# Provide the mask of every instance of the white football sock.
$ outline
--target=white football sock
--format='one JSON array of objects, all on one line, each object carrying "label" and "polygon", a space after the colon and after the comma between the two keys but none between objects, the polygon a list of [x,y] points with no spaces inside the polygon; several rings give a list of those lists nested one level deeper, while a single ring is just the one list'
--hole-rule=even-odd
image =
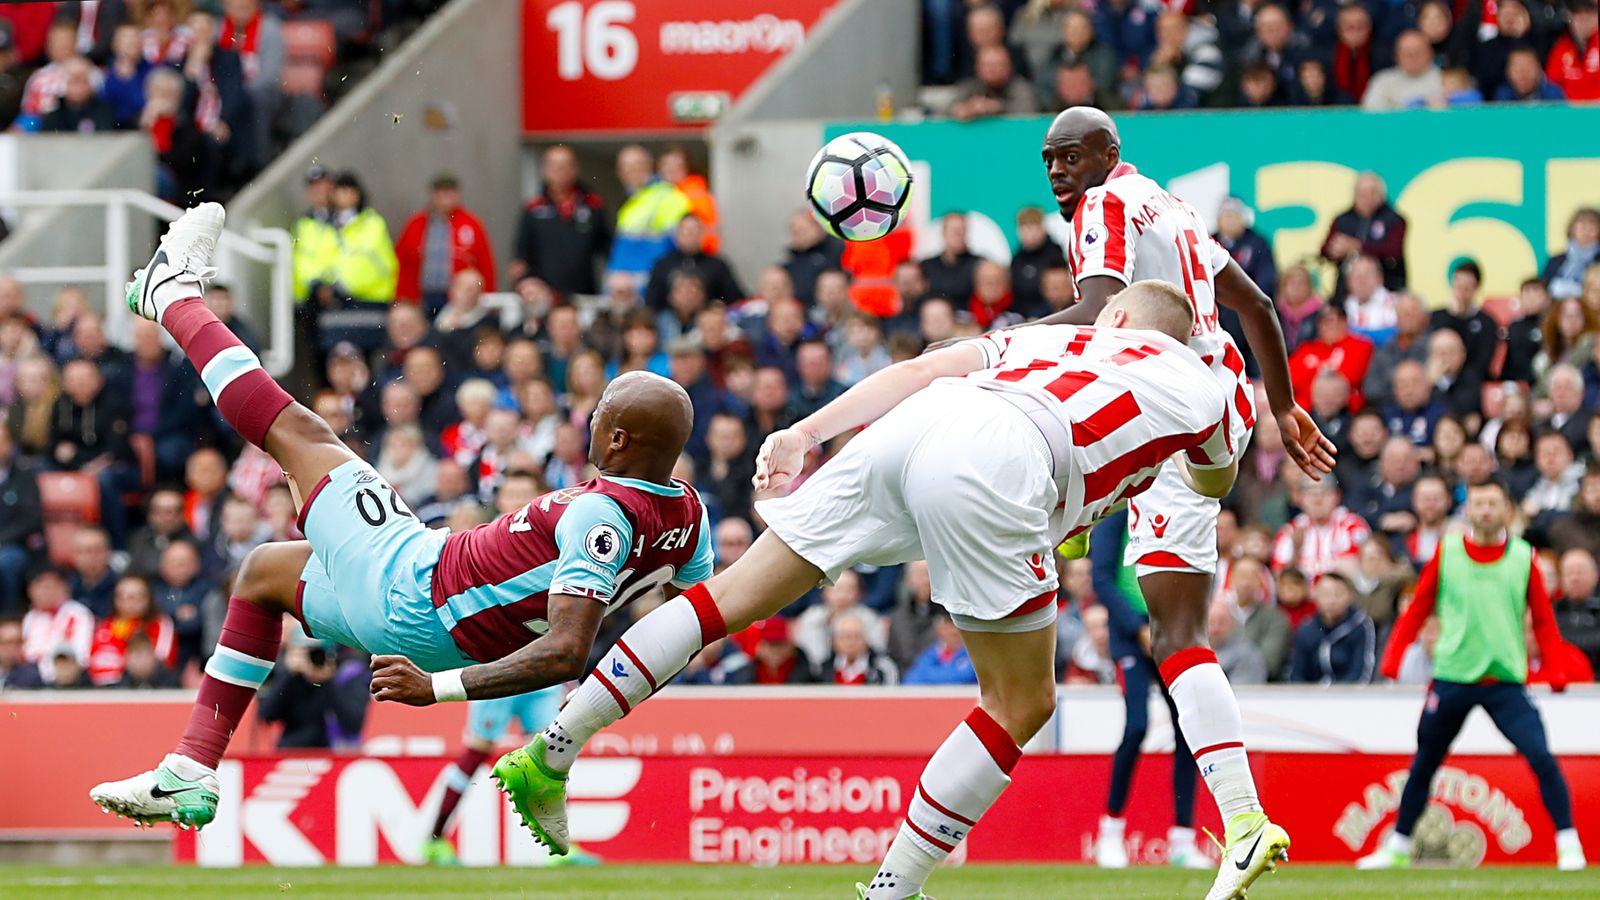
[{"label": "white football sock", "polygon": [[1558,850],[1564,851],[1575,850],[1581,852],[1582,848],[1578,833],[1574,827],[1557,831],[1556,840]]},{"label": "white football sock", "polygon": [[1099,822],[1099,837],[1106,840],[1117,841],[1123,840],[1125,832],[1125,818],[1107,815],[1101,815]]},{"label": "white football sock", "polygon": [[1174,826],[1168,832],[1169,855],[1181,852],[1192,851],[1196,849],[1196,834],[1193,828]]},{"label": "white football sock", "polygon": [[1213,652],[1209,648],[1195,647],[1178,651],[1160,665],[1161,673],[1179,713],[1179,726],[1226,824],[1240,813],[1262,811],[1242,738],[1242,721],[1235,696]]},{"label": "white football sock", "polygon": [[924,770],[909,807],[907,816],[867,890],[867,900],[896,900],[917,895],[935,867],[947,857],[1011,781],[1009,773],[1021,755],[1013,739],[982,708],[975,708],[936,751]]},{"label": "white football sock", "polygon": [[197,781],[205,776],[216,776],[216,770],[186,756],[176,753],[169,753],[164,757],[161,765],[181,778],[187,781]]},{"label": "white football sock", "polygon": [[675,676],[702,647],[702,625],[691,602],[682,595],[651,611],[623,635],[568,700],[555,719],[546,729],[546,764],[558,771],[568,771],[583,745],[598,731],[614,722],[652,694],[658,686]]},{"label": "white football sock", "polygon": [[1412,841],[1409,836],[1400,834],[1397,832],[1391,832],[1386,842],[1386,848],[1393,852],[1403,854],[1409,854],[1412,847]]}]

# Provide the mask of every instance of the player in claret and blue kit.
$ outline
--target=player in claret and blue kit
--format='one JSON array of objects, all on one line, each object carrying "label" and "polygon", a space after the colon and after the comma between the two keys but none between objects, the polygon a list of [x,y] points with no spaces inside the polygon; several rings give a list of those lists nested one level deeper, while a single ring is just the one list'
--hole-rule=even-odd
[{"label": "player in claret and blue kit", "polygon": [[219,787],[215,770],[233,731],[276,662],[284,613],[296,616],[311,634],[374,653],[373,696],[414,705],[507,697],[559,684],[580,676],[601,618],[660,586],[671,594],[711,576],[712,554],[705,510],[693,488],[669,476],[692,428],[692,405],[682,387],[642,371],[621,376],[608,385],[593,416],[590,460],[602,474],[590,481],[545,495],[478,528],[454,534],[425,528],[372,466],[354,456],[320,418],[292,400],[200,299],[225,213],[212,202],[189,211],[169,228],[152,260],[127,288],[133,312],[163,324],[196,367],[223,417],[245,438],[274,456],[303,497],[299,524],[307,540],[263,545],[249,555],[240,569],[219,639],[177,749],[151,771],[92,788],[91,798],[106,810],[146,823],[168,821],[200,828],[215,818]]}]

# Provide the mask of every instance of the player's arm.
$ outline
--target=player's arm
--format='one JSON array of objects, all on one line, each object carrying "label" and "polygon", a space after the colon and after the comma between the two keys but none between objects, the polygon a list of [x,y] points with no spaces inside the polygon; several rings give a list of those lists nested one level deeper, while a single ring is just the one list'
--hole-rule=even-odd
[{"label": "player's arm", "polygon": [[1185,454],[1174,454],[1172,462],[1178,466],[1184,481],[1195,492],[1208,498],[1221,499],[1227,497],[1231,491],[1238,473],[1238,463],[1235,459],[1222,468],[1204,468],[1195,466]]},{"label": "player's arm", "polygon": [[1562,667],[1563,640],[1556,621],[1551,600],[1536,559],[1530,568],[1527,604],[1530,613],[1532,629],[1549,682],[1554,691],[1563,691],[1567,684],[1567,676]]},{"label": "player's arm", "polygon": [[[1239,454],[1233,438],[1231,417],[1232,411],[1229,399],[1219,392],[1213,395],[1213,424],[1203,442],[1172,454],[1169,464],[1177,467],[1182,478],[1190,489],[1203,496],[1215,499],[1225,498],[1231,491],[1237,477]],[[1197,394],[1191,402],[1198,403],[1199,398]]]},{"label": "player's arm", "polygon": [[[1320,480],[1320,474],[1333,470],[1335,445],[1322,434],[1310,415],[1294,401],[1285,342],[1273,302],[1230,257],[1214,278],[1217,302],[1239,314],[1247,342],[1257,358],[1273,415],[1278,420],[1287,452],[1297,465],[1314,479]],[[1214,246],[1214,252],[1226,255],[1220,246]]]},{"label": "player's arm", "polygon": [[1093,325],[1110,297],[1124,289],[1127,283],[1109,275],[1093,275],[1083,279],[1077,283],[1078,302],[1066,308],[1052,313],[1029,324],[1050,324]]},{"label": "player's arm", "polygon": [[510,654],[495,661],[428,675],[402,656],[375,656],[371,687],[374,698],[423,707],[439,701],[492,699],[538,690],[581,677],[596,634],[633,543],[632,527],[614,500],[602,494],[589,493],[574,500],[556,526],[555,537],[558,553],[548,592],[546,633]]},{"label": "player's arm", "polygon": [[998,361],[994,342],[988,338],[977,338],[939,349],[892,365],[873,373],[816,412],[792,426],[769,435],[758,454],[753,484],[760,491],[785,484],[802,470],[806,452],[840,434],[876,420],[905,399],[941,377],[965,375]]},{"label": "player's arm", "polygon": [[1392,680],[1398,678],[1405,651],[1416,639],[1424,625],[1435,609],[1439,576],[1441,551],[1436,551],[1435,555],[1424,567],[1414,591],[1411,603],[1397,619],[1385,646],[1379,669],[1380,674]]}]

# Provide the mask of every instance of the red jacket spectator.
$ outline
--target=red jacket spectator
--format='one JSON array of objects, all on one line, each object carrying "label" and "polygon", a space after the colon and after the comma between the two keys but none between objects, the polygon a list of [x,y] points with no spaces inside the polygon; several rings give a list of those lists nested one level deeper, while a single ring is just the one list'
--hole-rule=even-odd
[{"label": "red jacket spectator", "polygon": [[[464,208],[456,207],[448,210],[449,231],[450,277],[465,269],[474,269],[482,275],[484,292],[495,291],[495,262],[488,232],[481,220]],[[429,223],[438,211],[434,205],[418,212],[406,222],[396,243],[398,262],[397,298],[419,301],[423,296],[422,280],[426,248],[425,244]],[[440,183],[448,180],[441,178],[435,180],[434,195],[441,193]],[[447,278],[439,293],[449,286]],[[456,193],[452,186],[449,192]]]},{"label": "red jacket spectator", "polygon": [[1556,40],[1549,54],[1546,73],[1551,83],[1563,89],[1569,101],[1600,100],[1600,33],[1597,29],[1598,16],[1594,0],[1589,0],[1573,10],[1570,28]]},{"label": "red jacket spectator", "polygon": [[95,630],[90,654],[88,670],[91,681],[96,685],[108,685],[117,683],[123,675],[128,639],[137,633],[142,633],[149,639],[157,657],[168,669],[175,669],[177,662],[177,647],[175,626],[170,618],[163,614],[153,618],[145,619],[118,617],[100,620]]},{"label": "red jacket spectator", "polygon": [[1324,369],[1333,369],[1343,375],[1350,385],[1349,411],[1353,414],[1361,411],[1365,403],[1361,388],[1374,351],[1373,343],[1364,336],[1350,334],[1345,308],[1341,303],[1327,303],[1318,313],[1316,336],[1298,346],[1288,361],[1295,400],[1304,408],[1311,408],[1312,385],[1318,373]]}]

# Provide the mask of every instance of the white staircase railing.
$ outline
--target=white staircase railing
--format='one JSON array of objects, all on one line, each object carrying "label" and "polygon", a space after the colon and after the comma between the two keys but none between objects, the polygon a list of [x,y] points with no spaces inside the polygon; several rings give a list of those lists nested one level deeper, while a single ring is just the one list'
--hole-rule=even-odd
[{"label": "white staircase railing", "polygon": [[[184,210],[145,192],[126,189],[57,189],[0,192],[0,208],[104,207],[106,220],[102,265],[12,266],[7,273],[24,284],[46,284],[103,283],[106,297],[106,332],[115,341],[126,344],[131,332],[131,314],[123,301],[124,287],[134,269],[144,263],[149,248],[130,247],[129,213],[141,212],[168,222],[177,219]],[[293,316],[292,237],[281,228],[252,228],[246,235],[225,230],[219,243],[219,264],[225,272],[238,272],[238,265],[246,261],[266,265],[269,269],[267,300],[267,345],[262,355],[262,366],[275,377],[287,373],[294,361]],[[250,303],[250,279],[234,277],[228,279],[240,309],[260,309],[261,305]]]}]

